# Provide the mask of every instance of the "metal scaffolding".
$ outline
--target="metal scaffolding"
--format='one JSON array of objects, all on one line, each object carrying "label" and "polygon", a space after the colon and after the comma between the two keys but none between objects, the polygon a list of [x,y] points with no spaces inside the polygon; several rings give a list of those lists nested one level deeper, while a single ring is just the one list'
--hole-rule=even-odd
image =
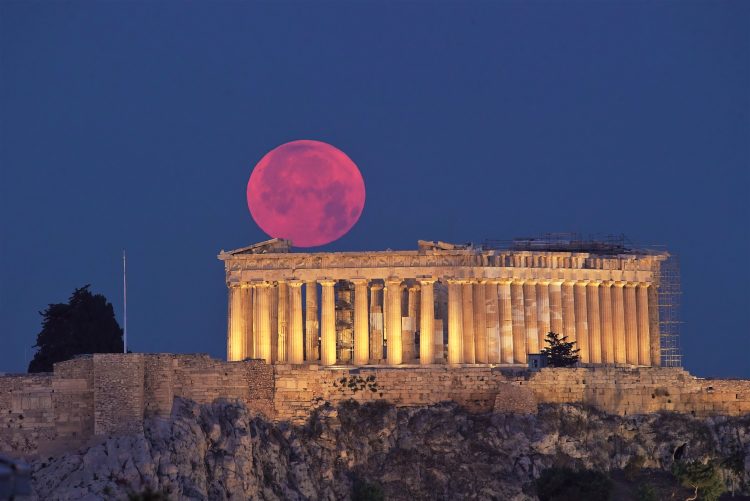
[{"label": "metal scaffolding", "polygon": [[675,255],[670,255],[668,259],[660,263],[659,278],[657,293],[661,357],[661,366],[666,367],[682,367],[682,358],[679,341],[680,326],[682,322],[680,321],[679,310],[681,295],[679,260]]}]

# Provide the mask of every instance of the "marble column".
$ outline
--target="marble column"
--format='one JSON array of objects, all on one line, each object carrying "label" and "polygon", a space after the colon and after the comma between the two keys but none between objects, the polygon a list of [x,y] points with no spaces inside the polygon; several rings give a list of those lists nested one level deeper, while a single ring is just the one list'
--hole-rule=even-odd
[{"label": "marble column", "polygon": [[383,360],[383,349],[384,339],[383,335],[384,329],[383,304],[383,285],[379,283],[374,283],[370,288],[370,358],[373,362]]},{"label": "marble column", "polygon": [[246,328],[246,318],[243,311],[242,289],[240,284],[230,284],[228,287],[228,306],[228,323],[227,346],[227,361],[237,361],[243,359],[244,335]]},{"label": "marble column", "polygon": [[415,332],[420,331],[420,305],[421,299],[419,282],[418,281],[408,288],[409,293],[408,300],[408,316],[413,319],[414,325],[413,327]]},{"label": "marble column", "polygon": [[488,363],[493,364],[501,363],[500,334],[498,291],[498,280],[489,280],[485,285],[485,308],[487,344],[487,353]]},{"label": "marble column", "polygon": [[320,352],[322,365],[336,365],[336,339],[335,316],[335,303],[334,290],[335,280],[327,279],[317,281],[322,287],[321,300],[321,341]]},{"label": "marble column", "polygon": [[273,362],[277,361],[278,357],[278,287],[276,283],[270,282],[269,295],[270,324],[271,336],[271,361]]},{"label": "marble column", "polygon": [[600,314],[599,289],[601,281],[597,280],[591,280],[586,288],[587,300],[587,312],[589,339],[589,358],[591,363],[600,364],[602,360],[601,325]]},{"label": "marble column", "polygon": [[448,364],[458,364],[463,363],[463,316],[462,293],[462,281],[449,279],[448,286]]},{"label": "marble column", "polygon": [[369,361],[370,348],[369,345],[368,299],[367,297],[369,280],[364,278],[355,278],[350,280],[354,285],[354,365],[366,365]]},{"label": "marble column", "polygon": [[537,321],[536,284],[537,286],[537,280],[526,280],[523,286],[524,304],[524,319],[526,335],[526,341],[527,353],[539,353],[540,349],[539,344],[539,337]]},{"label": "marble column", "polygon": [[549,280],[539,280],[536,287],[537,319],[538,343],[538,347],[540,351],[547,347],[545,339],[551,328],[550,317],[550,313]]},{"label": "marble column", "polygon": [[514,280],[511,284],[512,320],[513,344],[513,361],[517,364],[527,364],[527,354],[526,341],[524,304],[523,287],[523,280]]},{"label": "marble column", "polygon": [[463,363],[472,364],[476,363],[475,354],[475,337],[473,317],[473,281],[465,280],[462,283],[463,333]]},{"label": "marble column", "polygon": [[615,281],[611,290],[612,300],[613,327],[614,335],[614,350],[616,363],[626,363],[626,344],[625,323],[624,300],[624,288],[625,282],[619,281]]},{"label": "marble column", "polygon": [[501,363],[510,364],[514,363],[513,334],[513,312],[511,288],[511,281],[507,279],[499,281],[498,288],[498,299],[500,322],[500,349]]},{"label": "marble column", "polygon": [[611,364],[615,362],[614,333],[614,318],[612,308],[612,297],[613,281],[603,281],[599,288],[600,322],[601,328],[602,362],[606,364]]},{"label": "marble column", "polygon": [[577,280],[574,286],[575,318],[577,348],[580,349],[579,356],[582,363],[590,363],[589,339],[587,313],[587,299],[586,288],[589,280]]},{"label": "marble column", "polygon": [[549,287],[550,315],[550,330],[558,335],[562,335],[564,332],[563,326],[562,305],[562,293],[561,288],[563,281],[561,280],[551,280]]},{"label": "marble column", "polygon": [[277,287],[278,294],[277,333],[278,337],[277,346],[277,361],[283,363],[287,361],[287,350],[289,342],[288,322],[289,312],[289,291],[287,281],[279,281]]},{"label": "marble column", "polygon": [[259,354],[260,352],[260,332],[259,321],[260,317],[259,310],[259,289],[256,282],[251,282],[250,285],[253,291],[252,314],[252,329],[253,335],[252,354],[252,358],[257,359],[261,358]]},{"label": "marble column", "polygon": [[574,287],[575,281],[567,280],[563,282],[561,289],[562,301],[563,335],[567,337],[567,342],[577,341],[575,330],[575,300]]},{"label": "marble column", "polygon": [[626,360],[628,364],[637,365],[639,362],[638,357],[639,353],[638,336],[638,322],[636,300],[636,288],[637,284],[633,282],[626,282],[624,290],[625,333],[626,335]]},{"label": "marble column", "polygon": [[[434,284],[436,280],[433,278],[420,278],[419,281],[421,293],[420,302],[420,320],[419,324],[420,328],[420,365],[426,365],[433,364],[435,358],[434,351],[435,339],[434,319],[435,315],[434,308]],[[442,333],[440,341],[442,345]]]},{"label": "marble column", "polygon": [[657,284],[651,284],[648,288],[648,310],[651,366],[661,366],[660,327],[658,288]]},{"label": "marble column", "polygon": [[302,288],[303,282],[300,280],[292,280],[288,282],[290,290],[290,341],[288,353],[288,362],[294,364],[302,364],[304,361],[304,338],[302,314]]},{"label": "marble column", "polygon": [[401,294],[401,278],[389,277],[386,281],[387,311],[387,323],[386,327],[387,333],[387,353],[388,365],[401,365],[403,358],[402,331]]},{"label": "marble column", "polygon": [[245,350],[245,358],[254,358],[254,288],[251,283],[242,284],[245,295],[245,303],[242,310],[246,313],[245,338],[244,348]]},{"label": "marble column", "polygon": [[415,363],[416,355],[416,334],[418,291],[418,286],[410,285],[407,289],[406,314],[408,315],[404,318],[402,326],[403,363]]},{"label": "marble column", "polygon": [[270,297],[272,289],[272,285],[268,282],[260,282],[255,284],[255,289],[258,294],[258,322],[257,324],[259,332],[258,341],[258,349],[257,358],[263,359],[267,363],[272,363],[272,342],[271,337],[272,333],[271,324],[271,304]]},{"label": "marble column", "polygon": [[487,338],[486,309],[485,281],[481,280],[472,285],[473,299],[473,326],[475,337],[475,362],[484,364],[488,363],[488,342]]},{"label": "marble column", "polygon": [[305,356],[307,361],[316,361],[320,359],[319,344],[318,296],[317,282],[313,281],[308,281],[305,285],[305,335],[306,339],[305,346],[306,351]]},{"label": "marble column", "polygon": [[638,339],[639,365],[651,366],[651,361],[650,334],[649,329],[648,294],[649,283],[639,283],[637,290],[637,305],[638,327]]}]

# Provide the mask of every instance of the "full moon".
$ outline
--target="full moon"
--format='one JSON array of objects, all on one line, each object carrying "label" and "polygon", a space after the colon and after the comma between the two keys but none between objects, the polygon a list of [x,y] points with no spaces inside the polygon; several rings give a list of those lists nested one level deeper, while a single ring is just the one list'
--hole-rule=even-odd
[{"label": "full moon", "polygon": [[266,154],[253,169],[247,187],[247,201],[251,216],[264,232],[274,238],[288,239],[296,247],[311,247],[323,245],[339,239],[351,229],[361,215],[365,200],[365,187],[363,178],[356,164],[343,152],[327,143],[311,140],[298,140],[280,145]]}]

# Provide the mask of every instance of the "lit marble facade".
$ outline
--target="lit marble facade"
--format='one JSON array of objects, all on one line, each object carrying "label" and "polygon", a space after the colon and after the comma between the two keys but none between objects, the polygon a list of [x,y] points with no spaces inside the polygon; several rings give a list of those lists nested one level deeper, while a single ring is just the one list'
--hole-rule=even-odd
[{"label": "lit marble facade", "polygon": [[[660,360],[656,291],[659,265],[668,255],[664,253],[629,251],[620,254],[588,252],[493,250],[421,241],[417,251],[308,253],[291,252],[287,241],[273,240],[218,255],[224,262],[229,293],[227,359],[261,358],[270,363],[318,363],[323,365],[416,364],[526,364],[527,353],[536,353],[544,347],[544,336],[551,330],[576,341],[583,363],[605,364],[658,365]],[[352,314],[340,315],[342,309],[353,311],[353,322],[345,323]]]}]

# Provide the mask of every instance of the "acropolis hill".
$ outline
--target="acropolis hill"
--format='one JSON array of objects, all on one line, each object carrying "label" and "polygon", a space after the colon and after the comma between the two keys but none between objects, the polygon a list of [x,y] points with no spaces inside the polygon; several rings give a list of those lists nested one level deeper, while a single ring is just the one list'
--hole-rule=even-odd
[{"label": "acropolis hill", "polygon": [[[417,251],[322,253],[292,253],[286,241],[274,240],[218,255],[225,262],[229,299],[227,362],[202,355],[152,354],[94,354],[55,364],[54,373],[0,376],[0,451],[33,456],[68,450],[100,437],[143,432],[144,419],[168,419],[178,398],[204,405],[227,399],[240,402],[248,409],[272,421],[302,424],[317,410],[347,401],[367,402],[383,400],[400,407],[428,406],[451,400],[470,412],[535,413],[539,404],[581,403],[621,417],[669,410],[694,416],[750,414],[750,381],[699,379],[672,364],[662,351],[658,296],[664,252],[634,251],[602,244],[586,251],[543,248],[499,250],[421,241]],[[563,333],[580,346],[582,362],[577,368],[528,369],[527,355],[540,352],[544,334],[549,330]]]}]

